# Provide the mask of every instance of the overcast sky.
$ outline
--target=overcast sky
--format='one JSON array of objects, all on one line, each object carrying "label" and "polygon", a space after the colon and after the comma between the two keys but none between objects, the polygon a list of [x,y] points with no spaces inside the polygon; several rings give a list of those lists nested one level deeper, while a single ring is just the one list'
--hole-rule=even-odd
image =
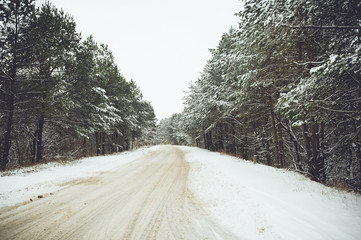
[{"label": "overcast sky", "polygon": [[[208,49],[216,47],[223,33],[227,32],[231,26],[237,27],[237,17],[233,15],[241,10],[242,2],[238,0],[50,0],[57,8],[61,8],[74,17],[78,30],[84,38],[92,34],[97,42],[107,44],[112,51],[120,71],[128,80],[132,79],[136,81],[142,92],[145,100],[150,101],[155,110],[158,119],[169,117],[174,113],[183,111],[182,99],[188,89],[190,82],[197,80],[210,56]],[[38,0],[38,4],[44,3],[46,0]]]}]

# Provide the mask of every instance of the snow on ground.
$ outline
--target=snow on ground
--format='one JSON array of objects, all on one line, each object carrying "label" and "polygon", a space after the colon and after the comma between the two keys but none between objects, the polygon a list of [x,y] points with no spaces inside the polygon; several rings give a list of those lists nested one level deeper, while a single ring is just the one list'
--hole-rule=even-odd
[{"label": "snow on ground", "polygon": [[[281,169],[277,169],[217,153],[213,153],[202,149],[186,147],[178,147],[185,152],[185,158],[190,163],[189,184],[197,199],[204,203],[205,211],[209,212],[213,218],[228,228],[242,239],[293,240],[361,240],[361,195],[342,192],[311,181],[299,174]],[[13,205],[20,202],[26,201],[39,195],[48,194],[61,189],[61,184],[75,179],[92,176],[121,166],[144,156],[159,147],[145,149],[106,156],[86,158],[68,164],[52,163],[6,172],[5,176],[0,177],[0,207]]]},{"label": "snow on ground", "polygon": [[352,240],[361,239],[361,195],[342,192],[311,181],[299,174],[281,169],[276,169],[225,155],[195,148],[180,147],[185,153],[186,160],[190,163],[190,188],[199,200],[206,203],[205,207],[215,219],[227,227],[242,239],[265,239],[270,240],[274,239],[295,240]]},{"label": "snow on ground", "polygon": [[46,164],[23,168],[7,172],[0,177],[0,207],[9,206],[13,205],[17,203],[26,201],[39,195],[49,194],[61,189],[61,184],[69,181],[82,178],[96,175],[108,170],[114,169],[137,159],[145,155],[156,148],[156,147],[145,149],[140,149],[133,152],[126,152],[105,156],[84,158],[67,164],[63,164],[54,162]]}]

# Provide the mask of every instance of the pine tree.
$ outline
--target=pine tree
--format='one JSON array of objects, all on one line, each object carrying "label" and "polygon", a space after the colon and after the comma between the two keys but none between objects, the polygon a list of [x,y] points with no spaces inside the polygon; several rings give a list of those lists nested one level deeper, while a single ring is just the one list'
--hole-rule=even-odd
[{"label": "pine tree", "polygon": [[33,162],[41,162],[43,157],[43,135],[45,122],[54,117],[54,104],[57,100],[55,98],[58,90],[63,88],[63,84],[60,80],[65,68],[66,63],[73,57],[73,51],[77,46],[80,39],[79,35],[75,30],[76,25],[72,18],[61,10],[60,11],[49,3],[46,3],[39,8],[39,12],[33,20],[30,26],[32,33],[27,40],[33,42],[33,46],[29,53],[31,55],[34,66],[32,74],[33,78],[39,79],[35,82],[32,89],[40,93],[36,97],[32,99],[34,106],[31,113],[36,119],[36,124],[32,148]]},{"label": "pine tree", "polygon": [[1,80],[0,84],[1,108],[0,121],[1,125],[0,134],[0,169],[5,169],[9,159],[9,153],[12,145],[15,104],[18,98],[18,86],[22,77],[21,69],[30,64],[26,62],[22,51],[30,47],[30,43],[25,41],[24,38],[29,34],[28,27],[31,18],[34,14],[34,1],[30,0],[17,0],[13,1],[9,0],[0,0],[0,62],[1,66],[0,75]]},{"label": "pine tree", "polygon": [[185,104],[184,119],[186,119],[185,130],[193,139],[193,143],[208,149],[236,153],[247,159],[251,159],[278,167],[293,168],[298,171],[305,172],[314,180],[333,184],[344,184],[359,188],[361,183],[360,140],[360,71],[360,4],[356,1],[278,1],[246,0],[244,6],[244,10],[239,13],[241,27],[224,35],[216,48],[211,51],[212,55],[199,79],[191,85]]}]

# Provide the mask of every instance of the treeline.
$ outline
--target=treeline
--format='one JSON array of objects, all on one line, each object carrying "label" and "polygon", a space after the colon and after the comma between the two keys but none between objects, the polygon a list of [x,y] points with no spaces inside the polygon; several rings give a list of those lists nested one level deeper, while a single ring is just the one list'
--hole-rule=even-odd
[{"label": "treeline", "polygon": [[11,166],[31,164],[51,160],[75,158],[84,156],[104,154],[127,150],[137,145],[150,143],[155,124],[155,116],[152,106],[142,99],[142,95],[134,81],[128,81],[120,74],[112,53],[106,45],[97,43],[91,36],[83,40],[80,34],[76,32],[76,24],[72,17],[47,2],[37,9],[33,0],[0,0],[0,147],[1,169]]},{"label": "treeline", "polygon": [[183,113],[174,113],[170,118],[161,119],[156,128],[153,140],[153,144],[157,145],[162,144],[188,145],[192,145],[192,139],[189,133],[185,127],[186,125]]},{"label": "treeline", "polygon": [[298,0],[246,0],[243,11],[239,13],[239,29],[232,29],[222,37],[217,48],[211,50],[212,55],[199,79],[192,83],[185,101],[186,107],[181,115],[168,120],[168,126],[176,126],[191,137],[191,141],[174,131],[172,127],[168,128],[168,134],[182,144],[192,144],[216,151],[221,151],[238,155],[243,158],[276,167],[292,169],[306,174],[314,180],[332,185],[339,185],[361,190],[361,20],[361,5],[359,0],[342,1],[338,0],[320,1]]}]

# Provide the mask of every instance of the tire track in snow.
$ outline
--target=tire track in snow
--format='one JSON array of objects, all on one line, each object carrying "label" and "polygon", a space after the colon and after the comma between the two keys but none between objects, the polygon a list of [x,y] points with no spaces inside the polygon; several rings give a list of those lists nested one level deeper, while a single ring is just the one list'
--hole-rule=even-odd
[{"label": "tire track in snow", "polygon": [[84,181],[75,181],[67,183],[66,188],[50,196],[22,205],[14,207],[0,209],[0,239],[152,239],[233,239],[237,238],[209,217],[201,204],[195,201],[188,189],[187,182],[189,169],[189,165],[184,159],[183,152],[176,147],[164,146],[150,154],[119,168],[88,179]]}]

